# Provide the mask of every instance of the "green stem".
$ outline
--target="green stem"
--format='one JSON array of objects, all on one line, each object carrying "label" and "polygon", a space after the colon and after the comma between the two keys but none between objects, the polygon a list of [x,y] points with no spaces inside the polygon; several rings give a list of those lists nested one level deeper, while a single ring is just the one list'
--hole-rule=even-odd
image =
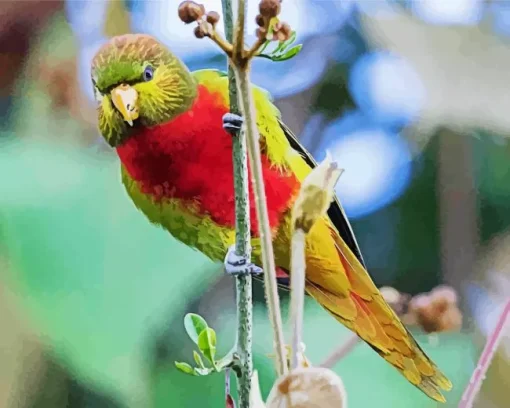
[{"label": "green stem", "polygon": [[[287,373],[288,369],[285,356],[285,352],[280,305],[277,287],[277,282],[271,231],[269,222],[262,168],[260,147],[254,106],[252,97],[251,84],[249,80],[249,64],[243,69],[235,68],[237,82],[239,94],[239,100],[243,114],[248,145],[249,162],[251,171],[255,202],[260,234],[262,258],[262,265],[264,273],[264,284],[269,315],[273,330],[278,373],[280,376]],[[239,13],[245,6],[245,0],[239,0]]]},{"label": "green stem", "polygon": [[[237,314],[238,318],[236,347],[240,362],[240,370],[238,374],[238,402],[240,408],[249,408],[250,403],[251,379],[253,371],[252,350],[252,278],[250,274],[236,276]],[[233,137],[233,155],[235,195],[236,229],[236,254],[241,255],[247,255],[251,254],[250,239],[250,229],[248,175],[246,136],[242,131]],[[240,113],[238,103],[237,86],[234,72],[229,63],[228,73],[229,87],[230,111],[236,114]],[[231,0],[222,0],[225,30],[227,41],[232,43],[233,35],[232,8]]]}]

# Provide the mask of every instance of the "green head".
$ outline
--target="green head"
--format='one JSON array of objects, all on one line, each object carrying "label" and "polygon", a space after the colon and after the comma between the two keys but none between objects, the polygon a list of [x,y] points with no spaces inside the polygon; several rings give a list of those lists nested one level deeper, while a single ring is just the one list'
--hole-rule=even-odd
[{"label": "green head", "polygon": [[167,122],[190,107],[196,95],[196,84],[186,66],[162,44],[153,37],[141,34],[128,34],[114,37],[99,50],[93,59],[91,72],[94,91],[99,104],[98,111],[100,131],[108,143],[114,147],[124,142],[133,132],[133,128],[140,126],[149,127]]}]

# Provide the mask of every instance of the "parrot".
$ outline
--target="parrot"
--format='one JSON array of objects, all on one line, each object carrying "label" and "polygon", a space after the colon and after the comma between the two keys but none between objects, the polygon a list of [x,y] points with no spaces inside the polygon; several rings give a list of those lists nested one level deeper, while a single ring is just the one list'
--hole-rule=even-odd
[{"label": "parrot", "polygon": [[[232,151],[234,133],[243,126],[243,116],[230,112],[228,75],[220,70],[204,69],[193,72],[157,38],[146,34],[124,34],[108,39],[96,53],[91,62],[91,80],[97,103],[98,127],[103,138],[117,154],[120,162],[120,177],[129,198],[151,223],[164,228],[177,240],[216,261],[224,261],[227,272],[234,272],[244,265],[255,276],[261,272],[261,236],[257,222],[253,190],[249,187],[249,209],[252,253],[249,261],[235,254],[235,198]],[[306,236],[306,292],[339,322],[355,333],[411,383],[432,399],[442,403],[446,401],[442,392],[452,389],[452,383],[426,354],[383,297],[368,273],[352,228],[336,195],[326,214],[317,221]],[[251,90],[255,107],[265,190],[276,265],[281,275],[290,276],[290,246],[292,230],[291,211],[302,182],[317,164],[285,124],[268,91],[253,84]]]}]

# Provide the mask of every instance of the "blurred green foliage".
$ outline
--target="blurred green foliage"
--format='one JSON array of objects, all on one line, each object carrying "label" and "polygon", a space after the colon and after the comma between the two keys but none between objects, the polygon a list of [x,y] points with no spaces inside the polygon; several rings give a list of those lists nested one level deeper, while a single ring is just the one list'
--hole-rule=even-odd
[{"label": "blurred green foliage", "polygon": [[155,338],[176,315],[182,313],[190,298],[197,296],[218,276],[219,268],[200,254],[178,243],[164,231],[149,224],[127,198],[120,181],[118,162],[109,158],[60,149],[56,146],[31,146],[19,142],[0,148],[0,174],[13,176],[1,178],[0,213],[4,242],[11,265],[9,279],[12,289],[57,358],[66,363],[78,376],[89,381],[91,386],[115,393],[122,400],[140,403],[148,397],[148,379]]}]

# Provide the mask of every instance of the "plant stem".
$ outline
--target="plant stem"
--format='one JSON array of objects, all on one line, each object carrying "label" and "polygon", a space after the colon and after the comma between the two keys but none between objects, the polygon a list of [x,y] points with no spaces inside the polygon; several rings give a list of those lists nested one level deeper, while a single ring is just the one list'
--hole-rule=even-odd
[{"label": "plant stem", "polygon": [[306,262],[305,258],[306,240],[306,233],[301,229],[296,229],[293,234],[291,245],[291,269],[292,273],[291,280],[291,316],[293,333],[292,342],[292,351],[291,368],[296,370],[300,365],[300,351],[302,340],[303,314],[305,290],[305,276]]},{"label": "plant stem", "polygon": [[[251,379],[253,371],[252,350],[252,276],[248,274],[236,276],[237,318],[238,316],[236,348],[240,361],[240,374],[237,379],[239,408],[249,408],[251,387]],[[246,139],[245,132],[239,132],[233,138],[233,166],[235,193],[236,232],[236,254],[241,255],[247,255],[251,254],[250,241],[250,226],[249,203],[248,174]],[[231,113],[239,114],[237,87],[234,71],[229,63],[228,72],[230,108]],[[227,41],[232,42],[233,34],[232,9],[231,0],[222,0],[222,5],[225,30]]]},{"label": "plant stem", "polygon": [[469,383],[465,390],[458,407],[461,408],[472,408],[483,381],[485,379],[486,373],[492,361],[494,355],[504,334],[505,330],[504,330],[509,318],[510,312],[510,299],[506,304],[493,331],[489,337],[483,350],[477,365],[473,373]]},{"label": "plant stem", "polygon": [[[242,69],[234,68],[239,92],[239,100],[244,117],[248,148],[249,160],[251,172],[257,217],[258,221],[262,256],[262,265],[264,273],[264,284],[269,315],[274,335],[274,344],[277,363],[277,369],[280,376],[287,373],[288,369],[286,362],[280,305],[278,293],[272,238],[268,214],[262,168],[258,131],[256,125],[256,119],[254,106],[252,98],[251,84],[249,80],[249,63]],[[239,0],[239,13],[243,14],[246,5],[244,0]]]},{"label": "plant stem", "polygon": [[354,334],[350,334],[348,339],[330,354],[324,361],[320,366],[326,368],[333,368],[337,363],[351,352],[357,345],[361,343],[361,338]]}]

